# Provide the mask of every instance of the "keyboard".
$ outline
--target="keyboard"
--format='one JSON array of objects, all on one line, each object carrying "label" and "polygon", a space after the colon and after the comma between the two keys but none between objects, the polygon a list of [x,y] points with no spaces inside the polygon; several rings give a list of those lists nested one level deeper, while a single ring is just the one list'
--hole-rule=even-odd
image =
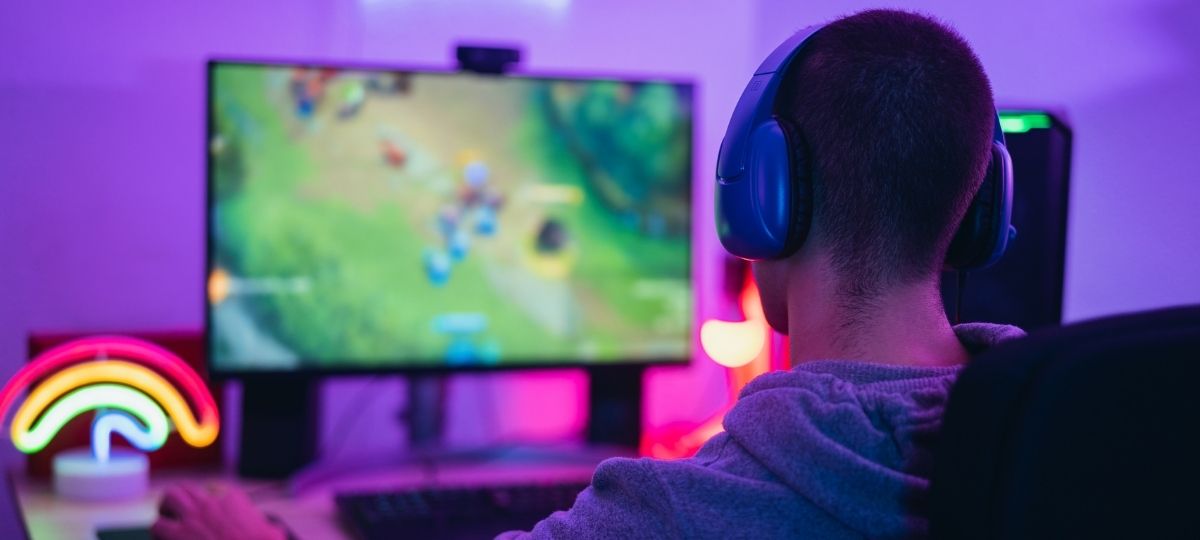
[{"label": "keyboard", "polygon": [[341,517],[354,535],[361,540],[405,538],[434,538],[457,539],[493,538],[497,534],[511,530],[529,530],[539,521],[556,511],[569,509],[580,492],[589,485],[585,482],[491,486],[438,487],[371,493],[344,493],[336,495],[335,500]]}]

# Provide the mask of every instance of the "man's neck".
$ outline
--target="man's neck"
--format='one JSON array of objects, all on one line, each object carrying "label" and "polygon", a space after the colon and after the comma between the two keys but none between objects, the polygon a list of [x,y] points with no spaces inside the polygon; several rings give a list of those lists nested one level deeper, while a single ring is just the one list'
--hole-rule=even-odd
[{"label": "man's neck", "polygon": [[967,360],[967,352],[956,336],[947,318],[936,288],[931,285],[898,286],[879,296],[856,305],[848,305],[833,287],[818,286],[789,289],[788,328],[792,366],[808,361],[826,359],[850,360],[899,365],[926,366],[959,365]]}]

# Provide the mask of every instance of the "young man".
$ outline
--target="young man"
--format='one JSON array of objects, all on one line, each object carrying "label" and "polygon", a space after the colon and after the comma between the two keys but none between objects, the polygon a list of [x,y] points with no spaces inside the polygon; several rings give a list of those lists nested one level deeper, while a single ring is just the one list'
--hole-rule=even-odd
[{"label": "young man", "polygon": [[[769,324],[790,336],[793,370],[765,374],[749,384],[725,420],[726,431],[712,438],[694,458],[674,461],[615,459],[603,462],[571,510],[550,515],[531,531],[506,533],[502,538],[918,538],[926,532],[925,499],[931,464],[930,449],[951,384],[970,354],[1023,333],[1013,327],[973,324],[951,328],[939,297],[939,279],[950,241],[985,173],[990,154],[994,109],[989,82],[976,56],[958,34],[930,18],[898,11],[866,11],[832,22],[811,38],[789,68],[774,107],[777,115],[789,121],[809,146],[814,211],[809,235],[799,250],[786,259],[754,263]],[[183,488],[167,491],[162,505],[167,516],[155,524],[154,532],[162,538],[279,537],[283,532],[268,523],[240,493],[219,495]]]}]

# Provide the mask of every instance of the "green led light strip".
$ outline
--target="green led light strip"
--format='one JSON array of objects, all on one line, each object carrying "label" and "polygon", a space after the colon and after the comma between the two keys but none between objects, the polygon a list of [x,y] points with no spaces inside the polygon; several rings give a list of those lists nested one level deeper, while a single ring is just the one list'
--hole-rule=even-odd
[{"label": "green led light strip", "polygon": [[1024,133],[1034,129],[1042,129],[1050,127],[1051,121],[1048,115],[1040,113],[1007,113],[1003,112],[999,114],[1001,128],[1004,133]]}]

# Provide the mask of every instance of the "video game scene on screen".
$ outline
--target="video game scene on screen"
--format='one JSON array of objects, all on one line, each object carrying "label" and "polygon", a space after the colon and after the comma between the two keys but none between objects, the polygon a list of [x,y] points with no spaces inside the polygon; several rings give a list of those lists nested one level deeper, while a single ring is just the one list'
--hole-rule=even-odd
[{"label": "video game scene on screen", "polygon": [[245,64],[213,64],[209,118],[210,232],[209,300],[212,357],[218,369],[373,368],[478,364],[631,361],[684,358],[691,342],[690,239],[692,105],[690,87],[671,83],[540,79],[459,74],[356,71]]}]

